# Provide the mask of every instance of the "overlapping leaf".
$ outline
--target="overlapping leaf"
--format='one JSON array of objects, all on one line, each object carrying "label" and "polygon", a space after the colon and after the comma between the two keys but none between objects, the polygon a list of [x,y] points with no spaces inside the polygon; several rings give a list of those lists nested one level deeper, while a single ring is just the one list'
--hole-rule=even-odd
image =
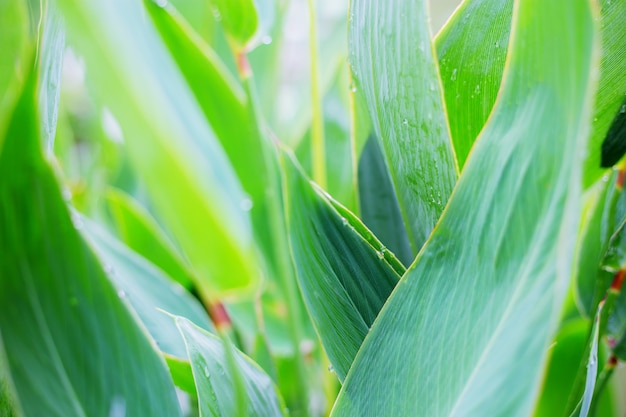
[{"label": "overlapping leaf", "polygon": [[164,363],[106,276],[100,263],[76,230],[80,223],[73,224],[52,171],[43,158],[40,148],[39,120],[36,114],[36,77],[31,75],[12,113],[1,116],[0,157],[0,265],[0,330],[9,373],[24,415],[49,416],[180,415],[174,388]]},{"label": "overlapping leaf", "polygon": [[435,54],[431,42],[425,1],[396,0],[385,2],[355,0],[352,4],[350,22],[350,59],[356,88],[361,90],[366,99],[376,135],[382,142],[413,251],[417,252],[428,237],[441,214],[457,179],[457,169],[445,113]]},{"label": "overlapping leaf", "polygon": [[584,149],[589,128],[594,87],[596,32],[591,4],[585,0],[540,1],[527,0],[518,2],[514,20],[513,41],[500,98],[465,167],[464,172],[435,231],[382,310],[357,355],[333,411],[333,416],[525,416],[531,412],[545,361],[546,351],[556,326],[569,280],[581,200],[582,162],[579,149]]},{"label": "overlapping leaf", "polygon": [[451,135],[459,167],[463,168],[475,140],[490,114],[499,91],[508,45],[513,5],[513,0],[465,0],[437,36],[435,43],[439,60],[439,65]]},{"label": "overlapping leaf", "polygon": [[373,134],[367,141],[360,158],[358,172],[358,177],[361,218],[377,237],[407,266],[411,264],[414,258],[403,223],[402,217],[388,169],[378,142]]},{"label": "overlapping leaf", "polygon": [[187,288],[192,285],[193,279],[185,262],[181,257],[155,221],[146,210],[129,196],[119,190],[109,189],[106,194],[106,203],[117,232],[123,242],[130,248],[164,271],[169,277]]},{"label": "overlapping leaf", "polygon": [[257,282],[259,274],[248,216],[249,202],[224,154],[181,76],[149,21],[142,17],[142,4],[120,0],[103,1],[60,0],[59,4],[65,17],[70,42],[85,59],[88,76],[99,99],[108,106],[121,125],[134,168],[140,173],[159,216],[178,241],[192,264],[199,288],[206,293],[218,296],[244,289],[249,290]]},{"label": "overlapping leaf", "polygon": [[289,156],[284,156],[282,163],[285,180],[286,202],[291,248],[304,301],[330,360],[340,380],[344,379],[363,340],[380,309],[393,289],[404,269],[397,259],[369,232],[357,218],[308,181]]},{"label": "overlapping leaf", "polygon": [[[241,415],[241,406],[245,407],[244,416],[270,417],[283,416],[283,406],[276,392],[272,381],[256,364],[232,347],[225,347],[223,341],[199,328],[183,317],[175,317],[175,321],[186,343],[188,355],[190,359],[197,390],[201,416],[229,417]],[[238,398],[238,393],[245,394],[245,398]]]},{"label": "overlapping leaf", "polygon": [[127,299],[152,336],[161,351],[171,356],[186,359],[187,355],[183,341],[175,325],[168,316],[159,310],[185,317],[192,320],[204,329],[214,331],[213,326],[204,310],[197,300],[182,287],[176,283],[158,268],[129,249],[96,223],[87,219],[82,219],[83,225],[82,231],[94,247],[99,258],[105,266],[105,271],[120,295]]}]

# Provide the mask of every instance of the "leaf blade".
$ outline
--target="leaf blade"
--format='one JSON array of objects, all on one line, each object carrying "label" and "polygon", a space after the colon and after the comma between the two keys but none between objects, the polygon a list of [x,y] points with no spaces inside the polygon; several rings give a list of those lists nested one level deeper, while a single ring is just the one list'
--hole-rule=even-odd
[{"label": "leaf blade", "polygon": [[[530,0],[517,3],[513,43],[500,99],[487,127],[483,130],[443,216],[433,234],[383,308],[357,356],[333,410],[332,416],[394,416],[401,415],[456,416],[465,415],[526,416],[532,409],[548,343],[557,323],[568,282],[581,196],[582,160],[576,151],[584,142],[591,118],[589,102],[593,88],[595,29],[591,6],[586,0],[554,2]],[[567,37],[552,36],[556,33],[568,33]],[[479,332],[475,330],[475,323],[481,323]],[[404,347],[415,349],[407,355]],[[375,393],[390,392],[383,397]]]}]

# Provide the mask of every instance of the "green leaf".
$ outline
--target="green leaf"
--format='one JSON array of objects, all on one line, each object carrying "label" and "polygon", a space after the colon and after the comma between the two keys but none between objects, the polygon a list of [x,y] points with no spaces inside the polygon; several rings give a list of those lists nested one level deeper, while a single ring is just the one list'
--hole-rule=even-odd
[{"label": "green leaf", "polygon": [[611,124],[607,134],[602,144],[601,153],[601,167],[610,167],[618,163],[625,153],[626,151],[626,98],[615,116]]},{"label": "green leaf", "polygon": [[585,382],[585,386],[581,403],[580,412],[579,416],[584,417],[588,416],[594,394],[598,372],[598,344],[600,335],[599,331],[600,327],[600,319],[602,310],[600,307],[597,311],[591,334],[591,346],[587,363],[587,372]]},{"label": "green leaf", "polygon": [[410,246],[395,192],[386,163],[377,139],[371,134],[364,148],[359,162],[358,177],[361,218],[367,226],[399,259],[406,266],[410,265],[414,258]]},{"label": "green leaf", "polygon": [[53,148],[59,109],[60,88],[65,46],[65,28],[59,12],[50,2],[46,2],[45,18],[43,24],[43,32],[41,38],[39,47],[41,51],[41,61],[39,65],[41,83],[38,100],[43,123],[42,124],[42,135],[48,151],[52,151]]},{"label": "green leaf", "polygon": [[465,0],[437,36],[435,41],[439,62],[440,74],[443,86],[450,130],[459,168],[463,168],[475,140],[482,129],[494,105],[500,86],[508,46],[513,6],[513,0]]},{"label": "green leaf", "polygon": [[581,313],[588,317],[593,317],[595,309],[608,288],[612,274],[607,274],[600,270],[601,264],[607,253],[611,239],[620,220],[616,219],[616,206],[622,193],[616,186],[617,170],[611,176],[600,182],[588,191],[587,204],[587,209],[583,211],[583,220],[577,250],[577,267],[575,273],[575,292],[577,304]]},{"label": "green leaf", "polygon": [[501,93],[489,122],[478,139],[443,216],[432,235],[383,308],[360,349],[333,410],[332,416],[524,416],[531,413],[546,357],[546,350],[558,323],[569,280],[581,202],[582,162],[579,149],[583,149],[591,118],[590,103],[593,92],[595,31],[594,17],[588,0],[558,1],[525,0],[518,3],[513,26],[513,42]]},{"label": "green leaf", "polygon": [[80,214],[75,214],[76,218],[83,222],[82,233],[93,246],[109,278],[118,290],[118,294],[127,299],[147,329],[161,351],[169,355],[181,358],[187,358],[185,346],[175,325],[170,318],[159,310],[185,317],[193,321],[208,331],[216,331],[201,304],[181,286],[176,283],[162,271],[118,241],[105,230],[93,221],[81,218]]},{"label": "green leaf", "polygon": [[356,88],[362,90],[367,102],[376,136],[381,139],[412,248],[415,254],[427,239],[440,216],[457,179],[457,169],[445,113],[440,82],[429,30],[426,1],[395,0],[390,2],[371,2],[363,0],[355,0],[351,5],[350,28],[350,59]]},{"label": "green leaf", "polygon": [[[175,317],[175,322],[184,338],[189,356],[198,393],[198,399],[200,406],[200,416],[221,416],[228,417],[237,415],[238,410],[237,397],[237,377],[241,378],[245,395],[247,411],[247,416],[271,417],[284,415],[281,401],[270,378],[253,362],[238,351],[231,352],[235,363],[229,364],[228,349],[220,339],[208,333],[182,317]],[[240,375],[233,375],[232,371],[236,372]]]},{"label": "green leaf", "polygon": [[188,266],[178,253],[171,242],[148,211],[128,195],[118,190],[110,188],[105,194],[106,204],[113,221],[116,230],[122,241],[134,251],[148,260],[168,275],[168,279],[172,279],[185,287],[190,288],[194,280],[189,271]]},{"label": "green leaf", "polygon": [[602,146],[614,120],[615,116],[619,113],[626,94],[626,55],[624,51],[626,35],[626,3],[622,1],[600,0],[601,13],[600,22],[601,23],[602,55],[600,66],[600,76],[598,90],[594,106],[594,115],[588,151],[584,172],[584,183],[587,188],[597,181],[604,173],[605,169],[602,163]]},{"label": "green leaf", "polygon": [[370,233],[356,217],[336,203],[331,201],[330,197],[308,180],[289,156],[284,155],[282,164],[285,181],[286,207],[292,253],[304,301],[337,376],[343,381],[363,340],[380,309],[405,270],[396,258]]},{"label": "green leaf", "polygon": [[95,1],[58,0],[66,21],[70,43],[84,56],[92,87],[120,123],[133,165],[146,185],[157,214],[188,256],[200,290],[215,297],[254,289],[259,279],[256,254],[246,205],[247,199],[224,153],[205,120],[193,97],[151,24],[143,17],[141,4],[121,0]]},{"label": "green leaf", "polygon": [[0,156],[0,254],[0,332],[6,355],[8,369],[18,400],[25,415],[40,416],[105,416],[123,413],[130,415],[180,415],[173,385],[162,360],[106,276],[100,263],[76,230],[80,223],[73,224],[52,171],[41,155],[39,121],[36,112],[36,78],[31,73],[12,114],[7,114],[8,124],[0,123],[0,141],[3,145]]},{"label": "green leaf", "polygon": [[215,8],[216,13],[224,28],[239,49],[243,49],[252,39],[256,33],[259,23],[259,17],[255,0],[211,0]]},{"label": "green leaf", "polygon": [[10,99],[7,94],[13,81],[23,73],[28,62],[27,50],[29,30],[26,2],[22,0],[10,0],[0,2],[0,39],[2,39],[2,50],[3,58],[0,62],[0,110],[5,110],[4,107],[10,105]]}]

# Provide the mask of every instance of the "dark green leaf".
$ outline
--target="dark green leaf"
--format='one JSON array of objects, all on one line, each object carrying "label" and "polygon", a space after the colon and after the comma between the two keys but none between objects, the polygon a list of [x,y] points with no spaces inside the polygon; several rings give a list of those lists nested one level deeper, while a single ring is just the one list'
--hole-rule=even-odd
[{"label": "dark green leaf", "polygon": [[383,2],[356,0],[351,5],[350,28],[350,58],[356,88],[362,90],[367,103],[376,135],[381,141],[396,190],[400,207],[413,251],[417,253],[430,234],[441,214],[457,179],[457,168],[447,123],[439,77],[429,30],[426,2],[398,0]]},{"label": "dark green leaf", "polygon": [[281,160],[285,179],[286,205],[292,253],[305,303],[330,360],[340,380],[344,379],[363,340],[380,309],[393,289],[404,269],[394,256],[366,229],[360,221],[307,179],[292,159],[287,155]]},{"label": "dark green leaf", "polygon": [[141,416],[164,415],[179,416],[180,412],[171,379],[162,360],[114,287],[108,280],[99,261],[79,235],[80,221],[73,224],[52,171],[43,157],[40,148],[39,122],[35,105],[36,85],[35,77],[31,75],[13,112],[0,121],[0,192],[0,295],[0,331],[7,359],[8,371],[24,414],[31,416],[108,416],[121,414]]},{"label": "dark green leaf", "polygon": [[389,172],[377,139],[372,134],[364,147],[359,163],[358,176],[361,218],[367,226],[398,258],[406,266],[410,265],[414,258],[406,232]]}]

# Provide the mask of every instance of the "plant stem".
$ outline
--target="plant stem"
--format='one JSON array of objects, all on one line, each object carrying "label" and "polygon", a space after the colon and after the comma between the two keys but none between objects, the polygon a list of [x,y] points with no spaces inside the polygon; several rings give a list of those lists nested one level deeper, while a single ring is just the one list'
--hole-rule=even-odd
[{"label": "plant stem", "polygon": [[310,61],[311,81],[312,117],[311,137],[312,151],[313,180],[321,187],[327,189],[325,148],[324,127],[319,85],[318,57],[316,27],[316,15],[315,0],[309,0],[308,4],[310,20],[309,25]]},{"label": "plant stem", "polygon": [[589,412],[589,416],[595,417],[600,397],[608,383],[617,365],[618,361],[617,357],[612,354],[609,358],[597,380],[593,395],[591,404]]},{"label": "plant stem", "polygon": [[296,377],[294,390],[298,393],[298,404],[291,404],[292,416],[308,416],[308,391],[305,365],[300,349],[300,342],[303,337],[300,320],[301,316],[300,301],[293,268],[290,261],[291,257],[287,241],[287,233],[283,213],[282,199],[280,193],[280,180],[277,176],[275,148],[262,131],[252,72],[245,55],[241,53],[238,57],[239,70],[248,101],[251,119],[262,145],[265,168],[268,175],[268,182],[265,192],[265,201],[270,228],[272,235],[273,256],[276,262],[276,274],[285,295],[285,301],[289,312],[287,319],[290,335],[293,345],[296,364]]}]

